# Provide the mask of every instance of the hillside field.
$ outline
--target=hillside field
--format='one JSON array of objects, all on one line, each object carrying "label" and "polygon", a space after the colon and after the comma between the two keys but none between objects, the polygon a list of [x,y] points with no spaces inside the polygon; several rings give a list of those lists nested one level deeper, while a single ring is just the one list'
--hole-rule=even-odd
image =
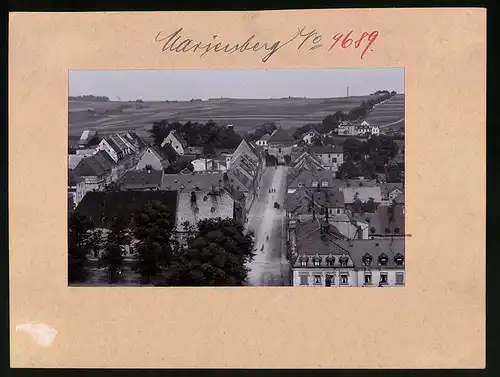
[{"label": "hillside field", "polygon": [[[74,137],[81,134],[83,130],[92,128],[104,135],[109,133],[133,130],[145,137],[153,122],[165,119],[169,120],[201,122],[212,120],[219,124],[233,124],[237,132],[243,133],[265,122],[276,122],[286,129],[295,128],[308,123],[321,122],[326,115],[331,114],[339,110],[347,112],[359,105],[364,100],[368,100],[370,96],[357,97],[318,99],[287,98],[283,99],[217,99],[195,102],[145,102],[140,104],[136,103],[108,101],[104,102],[69,101],[69,135]],[[87,109],[94,109],[92,113]],[[119,109],[124,106],[129,108]]]},{"label": "hillside field", "polygon": [[375,125],[381,127],[391,127],[395,129],[399,129],[404,128],[405,108],[405,94],[397,94],[387,101],[378,105],[366,116],[365,120],[371,125]]}]

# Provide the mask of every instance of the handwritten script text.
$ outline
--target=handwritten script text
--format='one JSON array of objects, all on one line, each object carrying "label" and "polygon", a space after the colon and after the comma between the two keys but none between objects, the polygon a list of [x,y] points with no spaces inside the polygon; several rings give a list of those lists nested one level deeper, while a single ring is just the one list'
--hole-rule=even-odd
[{"label": "handwritten script text", "polygon": [[360,51],[360,58],[362,59],[368,51],[372,51],[372,47],[379,35],[378,31],[365,31],[357,33],[353,30],[335,33],[330,36],[326,36],[320,33],[315,29],[308,31],[305,26],[298,29],[292,36],[285,40],[265,41],[258,40],[255,34],[238,43],[224,43],[219,40],[219,35],[213,35],[210,42],[196,41],[183,34],[183,28],[180,28],[167,35],[161,32],[156,35],[155,42],[160,43],[162,47],[162,52],[186,52],[200,53],[200,58],[211,52],[227,54],[242,53],[248,51],[263,52],[262,62],[266,62],[279,51],[287,46],[290,48],[294,47],[298,50],[302,49],[311,51],[321,49],[326,49],[330,51],[334,49],[355,49]]}]

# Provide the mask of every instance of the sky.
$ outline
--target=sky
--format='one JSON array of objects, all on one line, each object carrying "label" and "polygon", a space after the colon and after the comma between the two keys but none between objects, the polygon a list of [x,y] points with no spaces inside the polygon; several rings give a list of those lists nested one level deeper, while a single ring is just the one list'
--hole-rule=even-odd
[{"label": "sky", "polygon": [[404,68],[359,68],[355,69],[258,69],[236,70],[223,69],[213,70],[74,70],[69,73],[69,96],[87,95],[106,96],[113,100],[120,100],[124,101],[140,99],[147,101],[184,100],[218,98],[261,98],[306,97],[311,98],[342,97],[346,95],[346,87],[349,86],[349,96],[366,95],[378,90],[386,90],[404,93]]}]

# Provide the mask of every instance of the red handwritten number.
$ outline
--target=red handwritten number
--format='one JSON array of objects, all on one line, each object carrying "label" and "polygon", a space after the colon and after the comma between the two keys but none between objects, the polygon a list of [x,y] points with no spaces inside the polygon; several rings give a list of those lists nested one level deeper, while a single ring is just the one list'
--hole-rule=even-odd
[{"label": "red handwritten number", "polygon": [[333,38],[334,42],[329,49],[329,51],[338,43],[343,36],[343,34],[342,33],[338,33],[333,36]]},{"label": "red handwritten number", "polygon": [[368,40],[369,42],[363,51],[361,55],[361,59],[363,59],[364,54],[365,54],[372,44],[374,43],[378,36],[378,31],[374,31],[368,35]]},{"label": "red handwritten number", "polygon": [[[347,48],[352,44],[353,40],[349,38],[348,37],[353,33],[352,29],[344,38],[341,44],[342,49],[343,48]],[[348,45],[347,43],[348,41]]]},{"label": "red handwritten number", "polygon": [[360,39],[355,42],[355,47],[356,49],[359,48],[360,45],[364,38],[370,34],[366,32],[363,32],[362,37],[361,35]]}]

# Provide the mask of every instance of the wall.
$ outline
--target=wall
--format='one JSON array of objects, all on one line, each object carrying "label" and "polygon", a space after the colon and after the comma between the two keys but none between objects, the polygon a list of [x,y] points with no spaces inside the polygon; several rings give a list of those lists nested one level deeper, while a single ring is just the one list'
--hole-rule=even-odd
[{"label": "wall", "polygon": [[155,170],[163,170],[163,167],[161,162],[155,154],[154,154],[148,149],[142,156],[136,166],[136,170],[143,170],[145,169],[147,165],[151,165],[154,171]]},{"label": "wall", "polygon": [[115,150],[109,145],[105,139],[103,139],[99,144],[95,152],[96,153],[100,150],[106,151],[112,159],[116,162],[118,162],[118,156]]},{"label": "wall", "polygon": [[[332,282],[332,286],[339,287],[358,286],[358,276],[356,272],[352,269],[347,268],[343,269],[311,268],[293,268],[293,274],[292,272],[293,279],[292,286],[304,286],[300,284],[300,277],[303,273],[308,275],[308,286],[325,286],[325,281],[327,273],[328,274],[334,275],[334,281]],[[339,285],[341,272],[343,275],[344,273],[348,274],[348,285]],[[321,285],[314,285],[314,275],[318,275],[317,274],[321,275]]]},{"label": "wall", "polygon": [[163,147],[166,143],[170,143],[174,149],[179,155],[183,155],[184,153],[184,148],[182,144],[171,134],[169,134],[165,139],[162,144]]},{"label": "wall", "polygon": [[[372,282],[371,286],[377,287],[380,280],[380,276],[381,272],[387,273],[388,282],[385,286],[404,286],[402,285],[396,285],[396,273],[399,272],[405,273],[404,269],[392,270],[375,270],[371,270],[372,278]],[[365,270],[355,271],[358,275],[357,279],[359,286],[364,286],[364,280]],[[405,276],[403,280],[405,282]]]}]

